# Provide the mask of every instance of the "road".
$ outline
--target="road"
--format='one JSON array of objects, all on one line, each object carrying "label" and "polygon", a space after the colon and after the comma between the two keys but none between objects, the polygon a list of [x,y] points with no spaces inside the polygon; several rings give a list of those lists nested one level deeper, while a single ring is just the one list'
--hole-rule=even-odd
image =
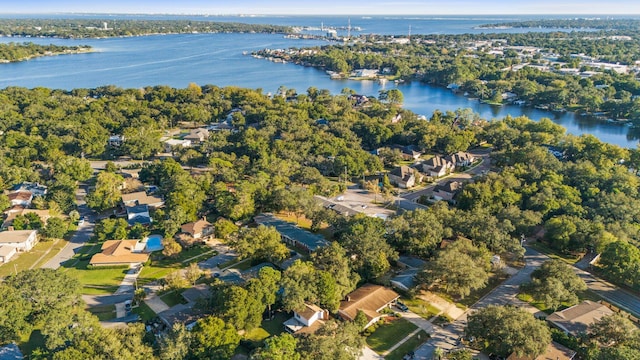
[{"label": "road", "polygon": [[627,311],[636,317],[640,318],[640,300],[637,296],[632,294],[629,292],[619,288],[612,284],[597,278],[587,272],[574,267],[574,270],[577,275],[585,281],[589,289],[613,305]]},{"label": "road", "polygon": [[468,151],[476,157],[482,158],[482,163],[466,172],[454,173],[438,181],[437,183],[415,191],[402,194],[400,197],[411,202],[415,202],[422,196],[430,196],[434,188],[439,184],[454,180],[461,181],[467,181],[478,175],[488,172],[490,168],[490,156],[491,148],[481,148]]},{"label": "road", "polygon": [[434,326],[435,331],[430,339],[415,351],[415,359],[432,359],[435,349],[440,348],[444,350],[451,350],[459,345],[459,339],[463,336],[468,314],[473,311],[491,305],[497,305],[514,304],[528,309],[533,312],[538,311],[516,298],[520,284],[530,281],[530,274],[545,261],[549,259],[546,255],[540,253],[528,247],[525,253],[525,267],[482,298],[471,307],[460,317],[450,324],[443,327]]},{"label": "road", "polygon": [[76,193],[76,202],[78,206],[77,209],[81,217],[86,218],[84,224],[80,226],[63,249],[50,260],[40,267],[47,268],[56,269],[60,267],[62,263],[72,258],[87,241],[92,237],[95,224],[95,217],[85,203],[85,198],[87,189],[87,185],[82,185]]}]

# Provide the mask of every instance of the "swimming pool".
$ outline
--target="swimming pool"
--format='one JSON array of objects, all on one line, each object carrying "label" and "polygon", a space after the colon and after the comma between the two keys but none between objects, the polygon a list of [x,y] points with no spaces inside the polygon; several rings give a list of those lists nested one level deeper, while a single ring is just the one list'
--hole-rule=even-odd
[{"label": "swimming pool", "polygon": [[156,234],[154,235],[150,235],[145,239],[146,246],[145,248],[147,252],[150,252],[163,250],[162,239],[164,238],[160,235]]}]

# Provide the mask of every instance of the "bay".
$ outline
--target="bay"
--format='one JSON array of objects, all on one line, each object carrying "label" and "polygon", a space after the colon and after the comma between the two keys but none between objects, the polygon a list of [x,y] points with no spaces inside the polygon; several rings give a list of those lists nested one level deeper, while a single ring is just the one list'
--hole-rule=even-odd
[{"label": "bay", "polygon": [[[547,117],[566,128],[571,135],[591,134],[606,142],[629,148],[636,148],[639,136],[626,125],[601,121],[571,113],[557,113],[524,107],[514,106],[495,107],[454,94],[447,89],[414,82],[403,84],[388,83],[384,85],[371,81],[332,80],[322,70],[290,64],[275,63],[242,54],[265,48],[303,47],[327,44],[318,40],[285,39],[282,35],[268,34],[176,34],[119,38],[89,39],[0,38],[0,43],[30,41],[41,44],[76,45],[91,45],[96,51],[92,53],[37,58],[29,61],[0,65],[0,88],[11,86],[59,88],[63,89],[92,88],[110,84],[126,88],[135,88],[158,85],[185,87],[190,83],[257,88],[273,93],[281,86],[294,89],[301,93],[312,87],[327,89],[335,95],[346,87],[366,96],[377,96],[379,90],[398,87],[404,94],[406,108],[428,117],[437,109],[443,111],[470,108],[484,118],[489,119],[524,115],[535,120]],[[477,25],[489,22],[498,22],[498,18],[448,19],[428,18],[411,20],[424,24],[423,33],[442,31],[449,33],[469,32]],[[232,18],[240,22],[273,23],[285,25],[295,24],[318,27],[321,17],[289,17],[276,19],[252,18]],[[359,21],[370,21],[387,32],[391,32],[404,26],[408,19],[394,18],[355,19],[351,17],[351,26],[360,26]],[[332,17],[324,26],[337,26],[347,17]],[[368,25],[361,28],[364,33],[369,29]],[[514,18],[499,18],[511,22]],[[207,20],[219,21],[215,16]]]}]

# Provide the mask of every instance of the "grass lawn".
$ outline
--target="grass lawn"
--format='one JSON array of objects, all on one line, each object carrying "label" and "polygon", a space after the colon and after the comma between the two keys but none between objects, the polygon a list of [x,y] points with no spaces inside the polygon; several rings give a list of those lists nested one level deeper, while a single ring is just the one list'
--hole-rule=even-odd
[{"label": "grass lawn", "polygon": [[409,299],[403,298],[401,301],[408,306],[411,311],[426,319],[429,319],[438,314],[440,310],[427,302],[421,299],[417,298],[413,299]]},{"label": "grass lawn", "polygon": [[252,266],[252,264],[251,259],[245,259],[243,260],[238,262],[231,266],[232,269],[236,269],[242,272],[243,271],[250,269]]},{"label": "grass lawn", "polygon": [[[557,310],[563,310],[573,305],[567,303],[563,303],[559,308],[555,310],[550,308],[544,303],[535,301],[530,295],[523,293],[519,293],[516,297],[520,300],[528,303],[547,314],[551,314]],[[582,291],[577,294],[580,301],[589,300],[597,302],[603,299],[588,289],[587,291]]]},{"label": "grass lawn", "polygon": [[[297,224],[301,228],[311,232],[311,228],[312,222],[303,215],[298,218],[293,214],[289,215],[291,214],[281,212],[276,214],[275,216],[280,219],[292,223]],[[322,224],[322,225],[317,233],[325,237],[326,239],[331,240],[333,239],[333,232],[328,228],[328,224]]]},{"label": "grass lawn", "polygon": [[159,296],[161,300],[167,304],[170,307],[180,304],[185,304],[187,303],[185,299],[183,298],[181,294],[184,289],[180,289],[182,290],[170,291],[168,292]]},{"label": "grass lawn", "polygon": [[147,305],[143,302],[140,302],[142,303],[137,306],[132,307],[132,312],[139,315],[142,321],[145,321],[150,320],[156,317],[156,313]]},{"label": "grass lawn", "polygon": [[283,323],[291,317],[289,314],[281,312],[277,312],[272,320],[263,320],[260,328],[265,330],[270,336],[280,335],[284,331]]},{"label": "grass lawn", "polygon": [[138,285],[141,286],[160,279],[175,271],[187,266],[191,262],[200,260],[201,258],[213,256],[215,252],[209,247],[205,245],[199,245],[182,251],[179,255],[174,258],[153,259],[153,257],[150,265],[144,266],[138,278]]},{"label": "grass lawn", "polygon": [[105,321],[113,319],[116,317],[116,312],[115,305],[106,305],[104,306],[96,306],[88,308],[87,310],[98,317],[100,321]]},{"label": "grass lawn", "polygon": [[87,267],[89,260],[82,260],[77,262],[73,268],[69,268],[65,270],[70,276],[78,278],[83,285],[83,293],[96,295],[101,294],[111,294],[117,290],[125,275],[128,269],[124,268],[110,269],[95,269],[89,270]]},{"label": "grass lawn", "polygon": [[52,258],[67,242],[60,239],[54,247],[54,241],[40,241],[33,247],[31,251],[23,253],[19,253],[14,256],[9,263],[0,266],[0,277],[5,277],[12,274],[15,274],[15,270],[19,271],[28,269],[33,266],[35,267],[36,263],[50,248],[52,250],[47,256],[51,255]]},{"label": "grass lawn", "polygon": [[384,324],[378,327],[366,340],[369,347],[378,353],[381,353],[389,349],[416,329],[418,327],[407,320],[400,318],[386,318]]},{"label": "grass lawn", "polygon": [[385,357],[386,360],[401,360],[408,353],[416,349],[430,337],[425,331],[420,331],[412,337],[407,341],[386,356]]},{"label": "grass lawn", "polygon": [[269,337],[270,335],[266,330],[260,327],[252,330],[246,333],[244,336],[245,339],[251,341],[256,342],[260,342]]}]

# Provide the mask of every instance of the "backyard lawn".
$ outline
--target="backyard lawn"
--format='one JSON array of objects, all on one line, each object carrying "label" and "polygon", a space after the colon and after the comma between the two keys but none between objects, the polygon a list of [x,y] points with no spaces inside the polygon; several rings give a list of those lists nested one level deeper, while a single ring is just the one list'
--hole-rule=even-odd
[{"label": "backyard lawn", "polygon": [[402,318],[387,317],[384,324],[378,327],[366,340],[370,348],[378,353],[382,353],[392,347],[412,332],[417,329],[417,326]]}]

